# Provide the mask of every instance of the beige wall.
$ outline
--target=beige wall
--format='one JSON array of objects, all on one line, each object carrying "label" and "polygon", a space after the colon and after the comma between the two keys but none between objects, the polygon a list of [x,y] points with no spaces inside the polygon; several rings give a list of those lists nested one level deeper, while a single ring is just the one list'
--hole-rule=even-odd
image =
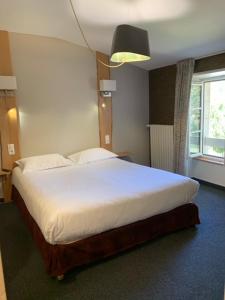
[{"label": "beige wall", "polygon": [[127,150],[130,152],[132,160],[137,163],[149,165],[149,129],[145,127],[149,122],[149,91],[148,72],[132,65],[125,65],[120,68],[114,69],[111,73],[112,79],[117,79],[117,91],[113,95],[113,149],[117,151],[122,151]]},{"label": "beige wall", "polygon": [[95,57],[85,48],[61,40],[50,38],[29,35],[10,33],[10,42],[13,66],[14,72],[17,78],[18,87],[17,98],[20,116],[20,134],[21,150],[22,156],[27,156],[47,153],[58,152],[64,154],[83,149],[99,145],[98,116],[96,86],[96,66]]},{"label": "beige wall", "polygon": [[[99,146],[98,114],[96,86],[96,64],[95,59],[87,49],[61,40],[30,35],[10,33],[10,42],[14,72],[17,78],[18,88],[17,95],[20,118],[20,139],[22,156],[27,156],[55,152],[65,154],[90,147]],[[148,164],[149,158],[149,133],[145,126],[148,122],[148,72],[129,64],[117,69],[112,71],[112,77],[117,80],[117,90],[113,95],[113,151],[123,151],[128,150],[131,154],[133,161]]]}]

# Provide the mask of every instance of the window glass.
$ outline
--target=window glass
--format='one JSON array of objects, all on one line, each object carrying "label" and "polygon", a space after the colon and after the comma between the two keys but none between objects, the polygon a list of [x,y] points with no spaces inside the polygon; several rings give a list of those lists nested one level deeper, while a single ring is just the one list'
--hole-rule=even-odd
[{"label": "window glass", "polygon": [[190,128],[191,132],[200,131],[201,129],[201,109],[193,109],[190,118]]},{"label": "window glass", "polygon": [[189,150],[191,155],[195,155],[200,153],[201,151],[202,127],[201,129],[202,119],[202,84],[193,84],[191,90],[190,100],[190,104],[189,133]]},{"label": "window glass", "polygon": [[194,154],[202,152],[201,151],[201,147],[200,149],[201,142],[200,137],[201,139],[201,133],[199,132],[195,132],[190,135],[190,154]]},{"label": "window glass", "polygon": [[201,84],[193,84],[191,90],[191,99],[190,97],[191,107],[192,109],[201,107],[201,96],[202,88]]},{"label": "window glass", "polygon": [[220,80],[216,81],[210,81],[204,83],[204,127],[203,148],[203,154],[220,157],[224,157],[225,141],[225,80]]}]

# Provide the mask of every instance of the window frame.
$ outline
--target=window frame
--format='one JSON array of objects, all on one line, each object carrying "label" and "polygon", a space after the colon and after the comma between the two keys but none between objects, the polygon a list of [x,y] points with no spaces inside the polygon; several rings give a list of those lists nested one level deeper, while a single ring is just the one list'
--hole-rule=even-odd
[{"label": "window frame", "polygon": [[[201,107],[195,109],[201,109],[201,113],[200,130],[196,131],[192,131],[190,130],[190,126],[191,114],[193,110],[191,107],[191,103],[190,101],[189,114],[189,122],[188,131],[189,135],[188,139],[189,143],[189,157],[192,158],[198,158],[202,157],[206,158],[205,161],[207,161],[207,157],[212,163],[213,160],[217,161],[219,160],[225,162],[225,150],[224,153],[224,157],[213,155],[208,154],[204,154],[203,150],[204,146],[203,147],[204,141],[204,121],[205,109],[204,105],[205,83],[219,81],[225,81],[225,75],[222,75],[218,76],[205,77],[204,79],[200,80],[198,79],[196,80],[193,78],[191,86],[196,85],[201,86]],[[200,151],[197,153],[190,153],[190,143],[191,133],[196,133],[194,132],[199,132],[200,134]],[[207,74],[211,74],[211,72],[207,72]]]},{"label": "window frame", "polygon": [[[189,149],[189,156],[193,158],[196,157],[197,157],[202,155],[203,145],[203,130],[204,126],[203,121],[203,115],[204,111],[203,106],[203,83],[201,82],[192,82],[191,88],[194,85],[201,86],[201,92],[200,107],[192,109],[191,107],[191,103],[190,102],[189,113]],[[190,126],[191,114],[193,110],[197,110],[197,109],[201,111],[200,128],[200,130],[195,131],[191,131]],[[194,133],[200,133],[200,151],[196,153],[190,153],[190,144],[191,134]]]},{"label": "window frame", "polygon": [[[204,140],[205,136],[204,131],[205,127],[204,126],[204,116],[205,112],[203,110],[203,128],[202,133],[203,131],[202,140],[202,156],[207,157],[212,160],[213,159],[217,160],[220,159],[224,160],[224,155],[223,157],[215,155],[211,155],[211,154],[204,153]],[[217,77],[213,77],[209,79],[204,80],[203,83],[203,104],[204,102],[205,86],[206,83],[216,82],[220,81],[224,81],[225,83],[225,76],[221,76]],[[224,145],[224,150],[225,148],[225,143]],[[214,138],[215,140],[217,139],[215,138]],[[217,140],[219,140],[218,138]],[[225,154],[225,151],[224,152]]]}]

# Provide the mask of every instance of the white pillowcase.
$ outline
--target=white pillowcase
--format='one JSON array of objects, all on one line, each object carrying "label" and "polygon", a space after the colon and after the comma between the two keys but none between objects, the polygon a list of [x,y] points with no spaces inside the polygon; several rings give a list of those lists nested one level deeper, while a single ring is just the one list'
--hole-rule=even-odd
[{"label": "white pillowcase", "polygon": [[118,155],[103,148],[92,148],[76,153],[75,153],[67,157],[75,163],[78,164],[84,164],[93,162],[101,160],[109,159],[111,158],[118,157]]},{"label": "white pillowcase", "polygon": [[21,159],[15,162],[22,168],[23,172],[23,173],[28,172],[39,170],[43,170],[68,166],[72,165],[72,162],[61,155],[59,154],[48,154],[46,155],[34,156]]}]

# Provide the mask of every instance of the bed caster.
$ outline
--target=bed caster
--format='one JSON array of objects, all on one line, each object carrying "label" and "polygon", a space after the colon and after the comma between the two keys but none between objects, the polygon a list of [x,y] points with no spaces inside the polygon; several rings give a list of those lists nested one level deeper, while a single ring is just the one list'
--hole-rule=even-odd
[{"label": "bed caster", "polygon": [[57,278],[58,281],[62,281],[64,278],[64,274],[60,275],[58,275]]}]

